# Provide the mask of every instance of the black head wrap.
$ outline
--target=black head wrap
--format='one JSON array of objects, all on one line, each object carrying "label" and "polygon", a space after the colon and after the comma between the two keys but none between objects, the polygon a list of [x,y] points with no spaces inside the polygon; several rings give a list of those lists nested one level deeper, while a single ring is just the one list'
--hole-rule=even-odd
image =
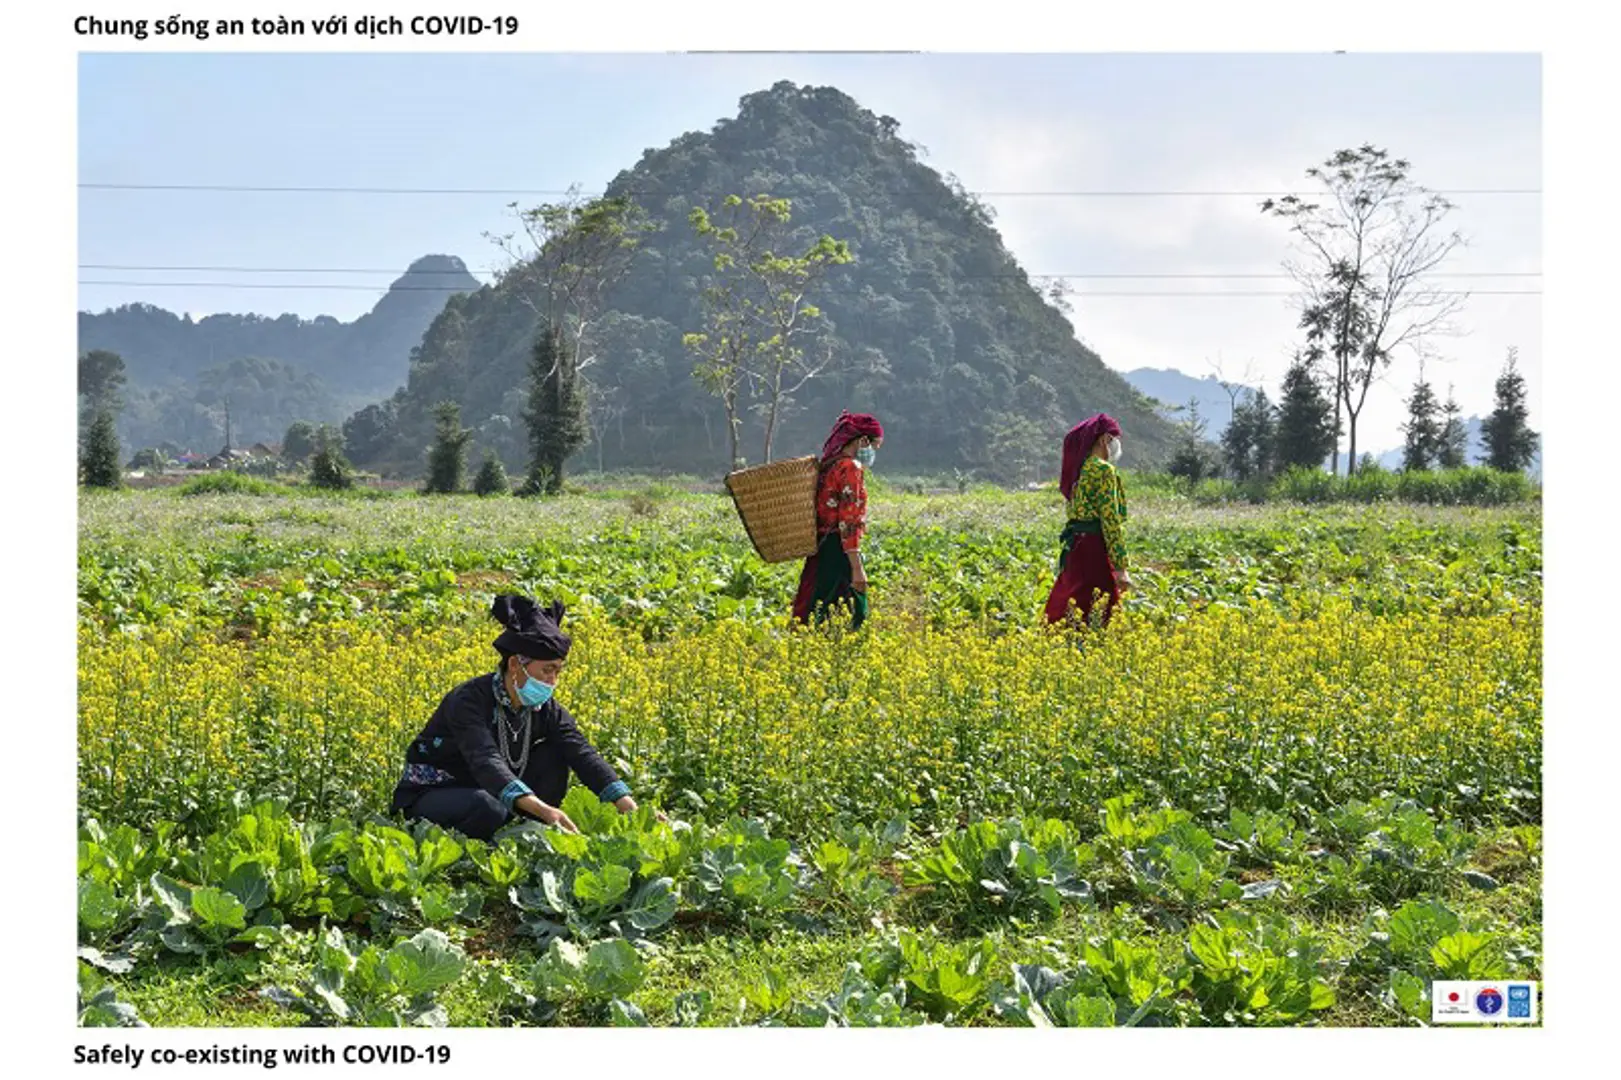
[{"label": "black head wrap", "polygon": [[493,644],[502,655],[517,654],[536,660],[556,660],[565,658],[571,646],[571,638],[559,628],[566,609],[560,601],[554,601],[544,609],[533,600],[524,596],[503,594],[495,597],[489,614],[506,628]]}]

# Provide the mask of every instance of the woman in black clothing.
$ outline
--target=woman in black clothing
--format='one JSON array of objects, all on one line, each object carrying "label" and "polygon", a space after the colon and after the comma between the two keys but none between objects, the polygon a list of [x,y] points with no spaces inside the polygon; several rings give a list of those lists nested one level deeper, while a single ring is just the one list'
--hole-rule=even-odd
[{"label": "woman in black clothing", "polygon": [[560,808],[572,771],[601,800],[628,814],[637,808],[628,786],[580,731],[571,715],[551,696],[572,642],[560,627],[565,610],[561,602],[544,609],[525,596],[497,595],[490,612],[506,629],[493,643],[501,658],[497,671],[469,679],[449,692],[407,750],[405,769],[393,795],[392,810],[486,840],[513,815],[528,817],[573,832],[579,830]]}]

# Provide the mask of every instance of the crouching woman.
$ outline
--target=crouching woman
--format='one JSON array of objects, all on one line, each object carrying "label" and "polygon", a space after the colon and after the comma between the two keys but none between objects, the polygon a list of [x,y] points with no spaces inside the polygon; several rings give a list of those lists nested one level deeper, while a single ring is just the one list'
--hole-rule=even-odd
[{"label": "crouching woman", "polygon": [[513,816],[527,817],[574,832],[579,830],[560,808],[572,772],[600,799],[628,814],[638,807],[628,787],[579,730],[572,715],[552,696],[572,643],[560,626],[565,610],[561,602],[544,609],[526,596],[497,595],[490,612],[505,628],[493,644],[501,659],[497,671],[470,678],[447,693],[430,719],[407,749],[404,770],[393,794],[392,810],[409,818],[427,820],[484,841]]}]

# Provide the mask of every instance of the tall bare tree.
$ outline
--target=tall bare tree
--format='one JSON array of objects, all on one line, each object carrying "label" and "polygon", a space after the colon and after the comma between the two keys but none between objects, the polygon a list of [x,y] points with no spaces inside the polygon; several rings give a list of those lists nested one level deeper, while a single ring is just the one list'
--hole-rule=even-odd
[{"label": "tall bare tree", "polygon": [[585,383],[584,390],[586,397],[586,420],[596,451],[598,473],[604,472],[604,452],[606,434],[617,424],[621,424],[627,408],[620,386],[606,387],[593,380]]},{"label": "tall bare tree", "polygon": [[504,283],[520,286],[513,291],[536,315],[563,333],[567,352],[581,369],[595,361],[584,345],[592,324],[603,312],[608,293],[631,270],[646,234],[658,228],[631,196],[584,198],[577,184],[571,186],[562,201],[522,210],[517,203],[508,204],[518,223],[516,232],[484,235],[512,260],[501,276]]},{"label": "tall bare tree", "polygon": [[[1466,240],[1456,230],[1446,231],[1445,222],[1455,204],[1411,181],[1411,164],[1369,144],[1356,149],[1342,149],[1305,173],[1324,190],[1318,202],[1292,194],[1260,203],[1262,212],[1288,222],[1300,253],[1283,264],[1302,288],[1300,326],[1307,332],[1307,357],[1328,359],[1334,391],[1336,429],[1344,417],[1349,436],[1346,473],[1353,471],[1357,456],[1357,424],[1372,385],[1402,348],[1425,357],[1432,338],[1453,332],[1449,320],[1463,304],[1467,295],[1435,285],[1436,268]],[[1339,448],[1336,440],[1331,470],[1338,472]]]},{"label": "tall bare tree", "polygon": [[485,235],[512,259],[501,280],[535,313],[539,327],[535,357],[545,359],[544,365],[531,364],[531,409],[528,414],[534,457],[525,491],[561,491],[564,460],[582,440],[586,395],[582,373],[598,359],[588,349],[588,335],[594,323],[604,313],[608,293],[631,269],[646,234],[656,228],[636,201],[628,196],[584,198],[575,184],[562,201],[525,209],[509,204],[519,224],[516,232]]}]

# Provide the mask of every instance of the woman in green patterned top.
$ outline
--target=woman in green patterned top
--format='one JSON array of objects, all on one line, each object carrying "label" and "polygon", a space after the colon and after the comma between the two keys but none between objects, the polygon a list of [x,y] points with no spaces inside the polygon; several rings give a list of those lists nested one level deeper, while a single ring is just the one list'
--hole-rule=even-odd
[{"label": "woman in green patterned top", "polygon": [[1098,624],[1105,624],[1122,597],[1121,593],[1131,587],[1123,529],[1128,513],[1124,490],[1116,465],[1121,454],[1120,425],[1102,412],[1075,426],[1064,438],[1059,489],[1067,502],[1068,520],[1061,536],[1058,575],[1044,607],[1048,623],[1058,623],[1077,614],[1089,626],[1099,595],[1108,598]]}]

